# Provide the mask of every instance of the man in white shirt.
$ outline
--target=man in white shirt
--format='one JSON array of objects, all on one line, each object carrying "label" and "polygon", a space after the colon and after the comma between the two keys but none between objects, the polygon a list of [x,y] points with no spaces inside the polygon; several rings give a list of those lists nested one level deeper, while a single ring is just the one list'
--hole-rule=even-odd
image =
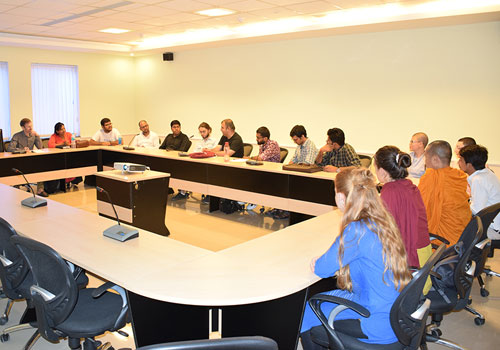
[{"label": "man in white shirt", "polygon": [[[469,145],[459,150],[459,159],[458,164],[461,169],[469,175],[468,180],[471,194],[470,203],[471,210],[474,215],[486,207],[500,202],[500,180],[490,169],[486,168],[486,163],[488,159],[488,152],[485,147],[478,145]],[[487,233],[489,239],[500,239],[500,215],[497,216],[489,227]]]},{"label": "man in white shirt", "polygon": [[425,172],[425,156],[424,158],[425,149],[428,143],[428,136],[422,132],[418,132],[413,135],[410,141],[410,155],[412,163],[410,167],[408,168],[409,176],[413,178],[420,178]]},{"label": "man in white shirt", "polygon": [[193,151],[196,152],[202,152],[204,148],[205,149],[212,149],[216,147],[217,145],[217,140],[213,139],[211,136],[212,130],[211,126],[207,123],[206,122],[202,122],[199,126],[198,128],[200,135],[202,139],[195,147]]},{"label": "man in white shirt", "polygon": [[90,141],[90,145],[103,145],[107,146],[112,145],[118,145],[121,135],[117,129],[113,129],[112,123],[109,118],[104,118],[100,121],[102,128],[94,134]]},{"label": "man in white shirt", "polygon": [[153,148],[159,148],[160,144],[159,137],[155,132],[150,131],[147,121],[143,120],[139,121],[139,126],[141,133],[136,136],[133,142],[132,146],[136,147]]}]

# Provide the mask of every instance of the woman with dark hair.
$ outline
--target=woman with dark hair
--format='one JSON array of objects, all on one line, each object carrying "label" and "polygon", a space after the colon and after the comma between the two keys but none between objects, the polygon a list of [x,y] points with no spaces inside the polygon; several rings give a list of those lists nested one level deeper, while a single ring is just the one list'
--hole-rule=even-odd
[{"label": "woman with dark hair", "polygon": [[65,125],[61,122],[59,122],[55,124],[54,128],[54,132],[51,136],[48,142],[48,147],[50,148],[54,148],[58,146],[70,146],[72,134],[68,132],[66,132]]},{"label": "woman with dark hair", "polygon": [[[338,315],[334,323],[335,328],[366,343],[389,344],[398,342],[390,324],[390,309],[401,291],[412,278],[408,269],[406,253],[399,230],[393,218],[383,204],[377,192],[373,174],[367,169],[349,169],[339,173],[335,178],[336,200],[337,206],[343,213],[339,235],[328,250],[321,257],[311,260],[311,267],[315,274],[323,278],[337,276],[338,289],[324,293],[354,301],[367,308],[371,314],[371,318],[363,318],[353,311],[347,309]],[[324,349],[312,341],[310,328],[322,325],[311,309],[307,304],[302,323],[301,337],[303,350]],[[325,303],[321,307],[327,316],[336,304]]]},{"label": "woman with dark hair", "polygon": [[[65,125],[61,122],[57,122],[54,127],[54,132],[51,136],[48,143],[48,147],[51,148],[69,146],[71,145],[72,133],[66,132]],[[58,188],[65,192],[65,189],[70,187],[72,183],[72,185],[76,186],[84,180],[80,176],[75,178],[68,178],[66,179],[49,181],[51,189],[49,189],[50,193],[56,192]]]},{"label": "woman with dark hair", "polygon": [[392,214],[400,230],[406,249],[408,257],[408,265],[415,267],[422,267],[432,253],[430,242],[426,211],[419,189],[408,178],[408,169],[411,164],[411,158],[409,154],[401,151],[396,146],[384,146],[377,151],[374,157],[376,173],[379,180],[383,185],[381,192],[381,197],[390,213]]}]

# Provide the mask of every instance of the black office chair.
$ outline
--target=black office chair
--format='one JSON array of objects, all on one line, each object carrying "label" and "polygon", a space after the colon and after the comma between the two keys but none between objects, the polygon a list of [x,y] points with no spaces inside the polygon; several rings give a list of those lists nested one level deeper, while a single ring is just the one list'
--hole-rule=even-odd
[{"label": "black office chair", "polygon": [[[457,244],[447,248],[441,259],[436,265],[435,269],[436,275],[431,275],[432,287],[426,297],[431,300],[431,306],[430,310],[431,318],[431,322],[427,327],[427,331],[426,342],[432,342],[456,349],[462,349],[459,345],[447,340],[440,338],[442,333],[438,328],[443,319],[443,314],[453,311],[458,311],[464,309],[469,309],[470,298],[469,298],[474,277],[475,263],[471,256],[472,250],[483,242],[481,240],[483,233],[482,221],[477,217],[473,217],[466,227]],[[479,321],[475,321],[477,325]]]},{"label": "black office chair", "polygon": [[275,341],[271,339],[263,337],[253,336],[255,337],[241,337],[227,338],[208,340],[201,340],[187,341],[167,343],[143,347],[138,348],[137,350],[278,350],[278,347]]},{"label": "black office chair", "polygon": [[192,144],[192,141],[190,140],[188,140],[188,142],[184,148],[183,149],[179,149],[179,151],[184,152],[188,152]]},{"label": "black office chair", "polygon": [[[26,300],[27,308],[33,307],[28,299],[30,295],[29,289],[32,284],[32,276],[26,263],[14,245],[10,242],[10,238],[17,235],[15,229],[6,221],[0,217],[0,279],[3,288],[3,292],[8,299],[6,308],[3,314],[0,318],[0,325],[5,325],[9,320],[9,315],[14,302],[17,301]],[[17,331],[32,328],[36,328],[36,323],[20,323],[17,325],[9,327],[3,330],[0,336],[0,342],[7,342],[10,338],[10,334]],[[36,331],[25,346],[25,348],[30,348],[39,337],[38,331]]]},{"label": "black office chair", "polygon": [[[399,341],[391,344],[377,344],[367,343],[341,332],[335,328],[335,317],[344,310],[350,309],[365,317],[370,317],[370,313],[367,309],[356,303],[339,297],[320,294],[315,295],[309,300],[309,304],[314,312],[321,322],[322,326],[313,327],[311,331],[311,337],[314,342],[326,348],[338,350],[397,350],[412,350],[420,347],[431,302],[423,294],[423,289],[430,272],[445,250],[445,246],[440,246],[431,256],[422,268],[415,273],[412,279],[402,291],[391,307],[390,316],[390,324]],[[329,302],[339,304],[331,312],[328,318],[321,309],[322,302]]]},{"label": "black office chair", "polygon": [[285,160],[287,156],[289,151],[288,150],[288,149],[280,147],[280,163],[284,163],[284,159]]},{"label": "black office chair", "polygon": [[370,168],[372,162],[372,158],[371,156],[359,154],[358,156],[359,156],[361,162],[361,166],[366,168]]},{"label": "black office chair", "polygon": [[[483,226],[483,239],[487,238],[487,232],[490,225],[493,221],[499,214],[500,210],[500,202],[490,206],[483,209],[475,215],[481,219]],[[490,268],[484,266],[485,262],[484,260],[480,271],[478,271],[477,276],[478,282],[480,286],[480,292],[481,296],[486,297],[489,295],[489,291],[485,288],[485,284],[482,276],[482,272],[489,276],[500,277],[500,274],[491,270]],[[491,246],[490,251],[487,257],[493,257],[494,253],[494,250],[500,248],[500,240],[491,240]]]},{"label": "black office chair", "polygon": [[248,143],[243,143],[244,151],[243,150],[244,155],[242,156],[247,157],[249,157],[251,154],[253,149],[253,145],[252,145]]},{"label": "black office chair", "polygon": [[[79,290],[72,273],[66,263],[56,251],[46,245],[28,238],[17,236],[12,236],[11,241],[17,248],[26,262],[33,277],[33,283],[30,288],[32,301],[35,307],[38,329],[42,337],[52,342],[58,342],[60,338],[68,337],[68,344],[71,349],[81,349],[80,338],[84,338],[84,350],[96,350],[102,345],[93,338],[107,331],[115,331],[125,326],[128,309],[127,301],[124,290],[108,282],[97,288],[88,288]],[[113,289],[120,294],[107,292],[108,289]]]}]

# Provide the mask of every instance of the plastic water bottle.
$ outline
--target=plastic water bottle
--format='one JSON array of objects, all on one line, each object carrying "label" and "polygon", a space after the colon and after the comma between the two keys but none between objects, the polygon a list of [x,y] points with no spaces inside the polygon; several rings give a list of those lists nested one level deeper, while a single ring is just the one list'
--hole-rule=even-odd
[{"label": "plastic water bottle", "polygon": [[122,139],[121,135],[118,139],[118,144],[121,145],[122,145]]},{"label": "plastic water bottle", "polygon": [[76,148],[76,141],[74,135],[72,135],[71,140],[71,148]]},{"label": "plastic water bottle", "polygon": [[228,142],[225,142],[224,147],[224,160],[225,162],[229,162],[230,159],[229,152],[230,149],[229,144]]}]

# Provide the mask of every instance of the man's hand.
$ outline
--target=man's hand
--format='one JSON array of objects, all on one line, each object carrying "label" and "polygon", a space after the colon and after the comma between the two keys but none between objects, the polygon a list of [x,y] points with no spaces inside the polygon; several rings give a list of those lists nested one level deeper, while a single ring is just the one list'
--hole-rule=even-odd
[{"label": "man's hand", "polygon": [[320,151],[324,153],[326,152],[330,152],[334,150],[333,145],[329,144],[325,144],[324,146],[320,148]]},{"label": "man's hand", "polygon": [[110,146],[111,144],[111,142],[102,142],[101,144],[105,146]]},{"label": "man's hand", "polygon": [[315,266],[316,262],[319,257],[315,257],[311,260],[310,264],[310,268],[313,273],[315,272]]}]

